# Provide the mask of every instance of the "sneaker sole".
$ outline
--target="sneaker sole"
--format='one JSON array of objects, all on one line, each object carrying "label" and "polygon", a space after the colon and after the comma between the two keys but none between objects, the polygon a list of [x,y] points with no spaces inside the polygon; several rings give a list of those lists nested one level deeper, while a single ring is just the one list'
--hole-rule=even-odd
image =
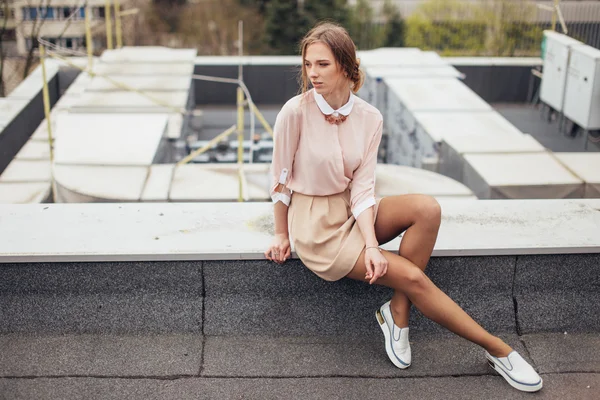
[{"label": "sneaker sole", "polygon": [[397,368],[404,369],[409,368],[410,364],[406,365],[401,363],[396,357],[393,351],[391,344],[391,340],[389,330],[386,326],[386,323],[384,318],[379,309],[376,312],[376,318],[383,333],[385,338],[385,346],[388,357],[390,360]]},{"label": "sneaker sole", "polygon": [[512,378],[499,366],[492,360],[486,357],[486,358],[490,367],[491,368],[502,376],[507,382],[511,386],[518,390],[526,392],[535,392],[541,390],[543,385],[543,380],[542,382],[541,378],[539,383],[534,385],[527,385],[516,381]]}]

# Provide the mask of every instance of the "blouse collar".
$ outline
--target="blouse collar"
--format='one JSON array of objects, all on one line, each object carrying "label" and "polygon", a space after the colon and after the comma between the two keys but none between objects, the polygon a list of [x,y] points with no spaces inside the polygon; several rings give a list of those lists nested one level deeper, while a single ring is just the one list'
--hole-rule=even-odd
[{"label": "blouse collar", "polygon": [[313,88],[314,97],[317,105],[323,114],[328,115],[334,114],[335,117],[337,112],[338,113],[345,116],[348,116],[352,110],[354,103],[354,99],[355,95],[351,92],[348,102],[337,110],[334,110],[327,102],[322,95],[318,93]]}]

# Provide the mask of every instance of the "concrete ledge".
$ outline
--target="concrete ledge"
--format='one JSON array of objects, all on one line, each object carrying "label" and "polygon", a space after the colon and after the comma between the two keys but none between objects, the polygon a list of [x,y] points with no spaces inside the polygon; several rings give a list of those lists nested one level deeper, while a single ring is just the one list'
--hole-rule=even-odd
[{"label": "concrete ledge", "polygon": [[[39,262],[206,260],[265,259],[263,254],[273,237],[273,207],[271,203],[154,203],[140,204],[112,203],[108,204],[80,204],[0,205],[0,214],[3,228],[0,232],[0,262]],[[441,200],[443,219],[433,256],[451,256],[600,253],[600,200],[490,200],[468,201]],[[385,250],[398,251],[399,238],[383,246]]]}]

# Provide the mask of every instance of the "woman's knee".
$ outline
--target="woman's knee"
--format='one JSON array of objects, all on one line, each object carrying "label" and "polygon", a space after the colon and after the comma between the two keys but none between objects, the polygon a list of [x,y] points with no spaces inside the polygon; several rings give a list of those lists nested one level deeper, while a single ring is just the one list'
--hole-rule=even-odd
[{"label": "woman's knee", "polygon": [[428,278],[422,270],[416,266],[413,265],[409,266],[404,266],[397,269],[388,267],[388,273],[394,281],[393,288],[400,290],[410,295],[425,290],[428,282]]},{"label": "woman's knee", "polygon": [[434,197],[426,195],[422,195],[419,200],[418,215],[418,219],[435,225],[439,225],[441,221],[441,207],[438,201]]}]

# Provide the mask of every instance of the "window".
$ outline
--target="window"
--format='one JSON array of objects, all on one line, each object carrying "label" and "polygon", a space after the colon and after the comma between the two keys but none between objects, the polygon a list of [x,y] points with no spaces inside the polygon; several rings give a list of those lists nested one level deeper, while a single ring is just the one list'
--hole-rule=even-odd
[{"label": "window", "polygon": [[28,49],[33,47],[35,49],[39,47],[39,43],[37,39],[33,39],[30,38],[26,39],[26,44]]},{"label": "window", "polygon": [[52,7],[42,7],[38,8],[32,7],[24,7],[23,10],[23,16],[24,20],[28,20],[32,21],[38,19],[38,9],[39,11],[39,17],[43,19],[55,19],[55,9]]},{"label": "window", "polygon": [[105,7],[99,7],[98,10],[98,14],[99,18],[105,18]]},{"label": "window", "polygon": [[71,38],[66,38],[65,41],[65,47],[70,49],[73,48],[73,39]]},{"label": "window", "polygon": [[37,17],[37,9],[32,7],[25,7],[21,10],[23,11],[23,16],[24,20],[35,20]]},{"label": "window", "polygon": [[16,30],[14,29],[9,29],[7,28],[4,32],[2,39],[8,41],[12,41],[16,40]]}]

